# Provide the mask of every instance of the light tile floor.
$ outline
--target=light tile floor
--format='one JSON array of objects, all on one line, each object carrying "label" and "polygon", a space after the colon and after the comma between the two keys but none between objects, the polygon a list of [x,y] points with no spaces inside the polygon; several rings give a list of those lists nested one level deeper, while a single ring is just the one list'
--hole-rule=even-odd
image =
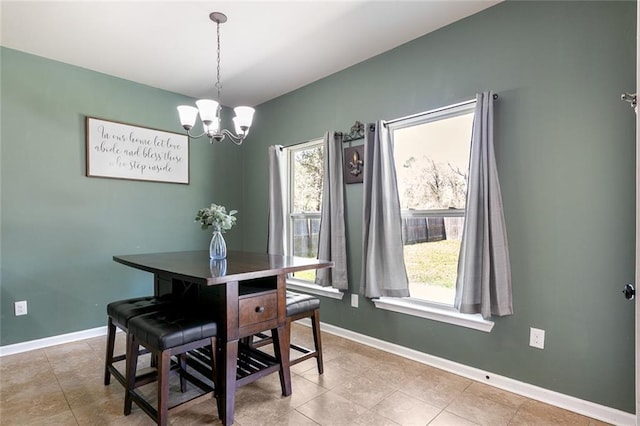
[{"label": "light tile floor", "polygon": [[[366,346],[324,333],[323,338],[325,373],[319,376],[313,359],[292,367],[293,395],[282,398],[277,374],[270,375],[238,390],[236,400],[236,426],[269,425],[303,426],[308,425],[430,425],[435,426],[458,425],[603,425],[598,421],[510,393]],[[0,425],[148,425],[154,423],[134,404],[132,415],[122,415],[124,390],[115,379],[109,387],[102,384],[105,337],[91,339],[0,358]],[[214,400],[209,400],[170,416],[170,425],[221,425]],[[294,324],[292,340],[309,346],[311,342],[310,328]],[[117,350],[124,349],[124,334],[118,333]],[[150,395],[154,394],[153,385],[148,385]]]}]

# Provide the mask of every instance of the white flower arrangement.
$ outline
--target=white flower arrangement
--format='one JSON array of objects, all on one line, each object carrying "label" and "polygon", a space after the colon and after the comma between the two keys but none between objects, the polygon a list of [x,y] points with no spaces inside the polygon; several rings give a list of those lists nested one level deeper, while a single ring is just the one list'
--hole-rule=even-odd
[{"label": "white flower arrangement", "polygon": [[232,210],[227,214],[225,207],[211,203],[211,207],[200,209],[197,213],[195,220],[195,222],[200,222],[202,230],[205,230],[212,226],[216,229],[224,232],[231,229],[236,222],[236,217],[234,216],[237,212],[237,210]]}]

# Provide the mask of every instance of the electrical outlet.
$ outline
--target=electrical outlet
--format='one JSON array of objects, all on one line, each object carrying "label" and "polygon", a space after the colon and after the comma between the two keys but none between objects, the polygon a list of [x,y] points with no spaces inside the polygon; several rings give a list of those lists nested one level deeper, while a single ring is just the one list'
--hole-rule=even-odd
[{"label": "electrical outlet", "polygon": [[27,301],[19,301],[14,303],[14,310],[15,316],[27,315]]},{"label": "electrical outlet", "polygon": [[351,306],[355,308],[358,308],[358,294],[352,294],[351,297]]},{"label": "electrical outlet", "polygon": [[544,349],[545,334],[545,330],[534,328],[530,328],[530,346],[535,347],[540,349]]}]

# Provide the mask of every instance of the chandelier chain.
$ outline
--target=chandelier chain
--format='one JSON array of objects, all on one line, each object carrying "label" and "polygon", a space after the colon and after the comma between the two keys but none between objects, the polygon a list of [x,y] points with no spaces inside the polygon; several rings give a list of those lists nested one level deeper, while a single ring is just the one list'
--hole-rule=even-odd
[{"label": "chandelier chain", "polygon": [[220,45],[220,24],[221,23],[217,22],[217,76],[216,89],[217,87],[217,99],[220,104],[221,102],[221,85],[220,68],[221,70],[220,63],[221,50]]}]

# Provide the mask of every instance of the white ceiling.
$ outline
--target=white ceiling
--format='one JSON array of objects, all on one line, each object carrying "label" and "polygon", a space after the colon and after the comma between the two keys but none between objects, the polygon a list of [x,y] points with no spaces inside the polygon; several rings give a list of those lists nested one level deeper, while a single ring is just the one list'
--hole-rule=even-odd
[{"label": "white ceiling", "polygon": [[495,4],[502,0],[390,1],[223,1],[217,2],[169,1],[1,1],[1,42],[4,46],[159,88],[195,97],[215,97],[216,25],[209,18],[209,12],[220,11],[228,15],[228,22],[221,25],[221,59],[222,103],[229,106],[242,104],[254,106],[346,68]]}]

